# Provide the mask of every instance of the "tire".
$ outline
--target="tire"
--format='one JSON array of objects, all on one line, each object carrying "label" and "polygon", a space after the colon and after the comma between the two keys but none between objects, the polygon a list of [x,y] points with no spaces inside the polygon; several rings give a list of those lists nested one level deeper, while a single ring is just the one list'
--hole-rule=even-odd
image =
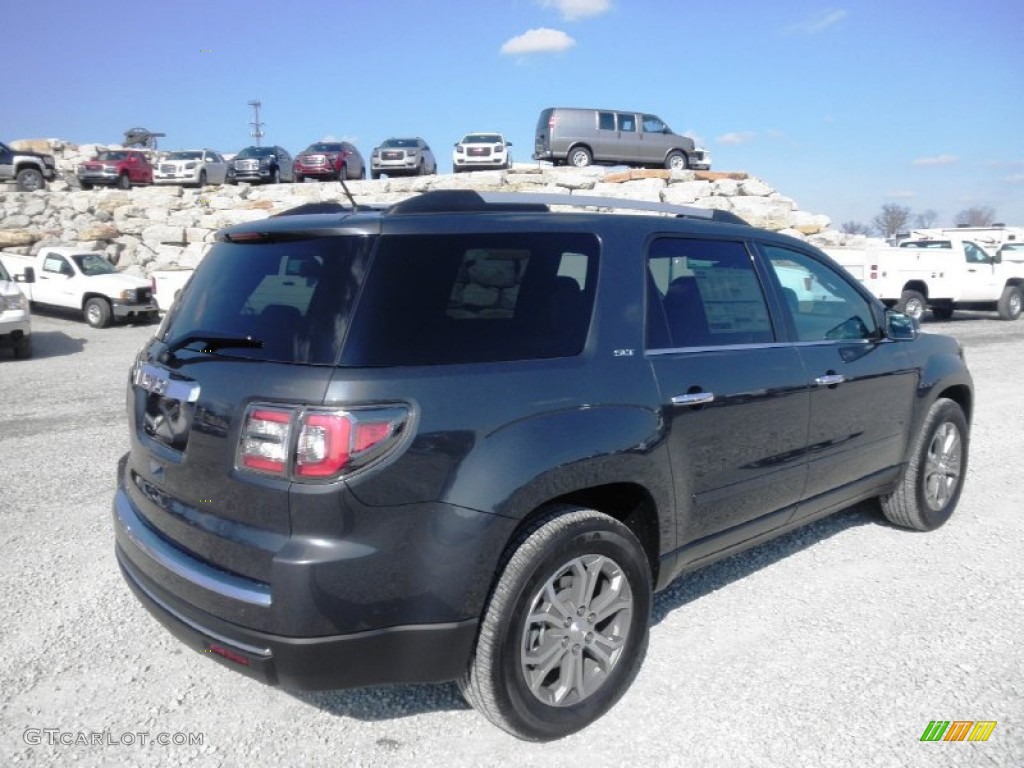
[{"label": "tire", "polygon": [[666,169],[673,170],[686,170],[688,166],[686,155],[682,152],[678,150],[672,150],[666,157],[664,165]]},{"label": "tire", "polygon": [[45,188],[45,180],[41,172],[35,168],[30,167],[24,168],[17,172],[16,177],[16,188],[21,191],[35,191]]},{"label": "tire", "polygon": [[422,176],[427,175],[425,163],[421,160],[418,166],[416,173],[417,176]]},{"label": "tire", "polygon": [[904,290],[899,301],[894,308],[917,321],[920,321],[927,306],[927,301],[924,295],[917,291],[913,290]]},{"label": "tire", "polygon": [[380,178],[380,173],[376,171],[371,171],[371,179],[376,180]]},{"label": "tire", "polygon": [[91,326],[95,328],[104,328],[110,325],[112,312],[109,302],[103,298],[95,297],[88,300],[84,306],[83,312],[86,322]]},{"label": "tire", "polygon": [[294,183],[303,183],[306,177],[301,174],[295,174],[294,177]]},{"label": "tire", "polygon": [[[494,724],[517,737],[538,742],[560,738],[586,727],[610,709],[630,686],[645,656],[648,641],[651,603],[651,575],[648,559],[639,541],[625,525],[595,510],[560,505],[550,510],[519,535],[492,591],[481,623],[475,651],[459,686],[467,700]],[[542,613],[561,618],[558,624],[535,618]],[[593,687],[580,693],[576,675]],[[582,595],[571,594],[574,589],[586,590]],[[590,584],[583,584],[584,572]]]},{"label": "tire", "polygon": [[1001,319],[1010,321],[1017,320],[1021,314],[1024,298],[1019,288],[1014,286],[1006,286],[1000,298],[997,303],[997,310]]},{"label": "tire", "polygon": [[206,186],[207,182],[207,175],[205,170],[202,170],[199,177],[198,184],[198,188],[202,188]]},{"label": "tire", "polygon": [[585,147],[580,146],[572,148],[567,157],[567,163],[571,166],[580,168],[590,166],[593,161],[592,153]]},{"label": "tire", "polygon": [[367,176],[366,168],[364,164],[361,168],[360,174],[359,176],[359,180],[365,180]]},{"label": "tire", "polygon": [[931,306],[931,312],[934,319],[942,321],[952,319],[954,312],[954,308],[950,305]]},{"label": "tire", "polygon": [[94,187],[92,183],[85,182],[81,182],[80,185],[82,190],[90,190]]},{"label": "tire", "polygon": [[127,190],[131,188],[131,182],[129,176],[126,174],[121,174],[118,178],[116,186],[120,189]]},{"label": "tire", "polygon": [[907,468],[898,488],[891,494],[880,498],[882,510],[888,520],[897,525],[919,531],[931,531],[943,525],[952,515],[960,496],[966,474],[969,444],[969,429],[962,409],[956,402],[941,397],[929,409],[919,434],[914,440]]},{"label": "tire", "polygon": [[281,183],[281,176],[279,167],[274,169],[271,175],[271,179],[270,183],[277,184]]},{"label": "tire", "polygon": [[27,359],[32,357],[32,345],[31,336],[23,336],[18,339],[13,348],[13,357],[20,359]]}]

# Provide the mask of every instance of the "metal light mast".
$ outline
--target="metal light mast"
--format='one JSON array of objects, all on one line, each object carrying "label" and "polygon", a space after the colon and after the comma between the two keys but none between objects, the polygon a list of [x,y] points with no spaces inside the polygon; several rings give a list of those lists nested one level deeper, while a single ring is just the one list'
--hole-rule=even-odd
[{"label": "metal light mast", "polygon": [[260,146],[260,140],[265,135],[262,129],[264,124],[260,120],[260,115],[261,101],[258,99],[248,101],[248,105],[253,108],[254,114],[254,118],[250,124],[252,127],[251,136],[254,137],[256,146]]}]

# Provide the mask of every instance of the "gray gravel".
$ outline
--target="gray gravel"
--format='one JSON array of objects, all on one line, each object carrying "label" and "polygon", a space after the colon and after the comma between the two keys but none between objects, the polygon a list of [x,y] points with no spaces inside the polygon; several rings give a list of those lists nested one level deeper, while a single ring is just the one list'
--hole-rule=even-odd
[{"label": "gray gravel", "polygon": [[[1024,525],[1017,483],[1024,457],[1024,321],[1006,324],[985,313],[964,313],[949,323],[925,323],[925,329],[953,333],[965,341],[978,399],[968,482],[957,515],[937,533],[915,534],[881,524],[875,508],[866,504],[681,579],[657,599],[649,655],[634,686],[611,713],[583,733],[546,746],[522,743],[494,728],[465,705],[453,685],[405,686],[301,695],[260,685],[183,648],[131,597],[114,564],[110,507],[116,461],[127,445],[124,411],[127,365],[153,327],[92,328],[77,320],[50,315],[34,317],[36,358],[20,362],[0,352],[0,618],[0,766],[97,766],[628,765],[717,766],[1024,766],[1024,556]],[[921,743],[919,739],[930,720],[998,720],[989,742]],[[202,739],[202,744],[153,744],[160,733]]]}]

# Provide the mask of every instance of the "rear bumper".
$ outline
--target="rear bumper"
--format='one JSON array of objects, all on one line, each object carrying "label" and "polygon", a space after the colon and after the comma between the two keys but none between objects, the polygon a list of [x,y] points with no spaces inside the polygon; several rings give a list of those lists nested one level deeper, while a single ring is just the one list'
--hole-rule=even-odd
[{"label": "rear bumper", "polygon": [[441,682],[454,679],[463,673],[475,641],[477,620],[439,624],[402,626],[351,634],[309,638],[292,638],[260,632],[228,623],[181,602],[134,567],[118,543],[116,554],[122,574],[137,598],[171,633],[188,646],[241,673],[265,683],[303,690],[323,690],[392,683]]}]

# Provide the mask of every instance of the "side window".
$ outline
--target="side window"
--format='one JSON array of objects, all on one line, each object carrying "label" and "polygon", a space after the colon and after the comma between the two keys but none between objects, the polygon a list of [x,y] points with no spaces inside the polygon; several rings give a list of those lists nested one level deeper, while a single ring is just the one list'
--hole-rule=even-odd
[{"label": "side window", "polygon": [[739,242],[661,238],[652,243],[648,256],[648,314],[647,345],[648,349],[714,346],[771,342],[775,339],[762,287],[745,246]]},{"label": "side window", "polygon": [[830,267],[803,253],[774,245],[761,245],[778,280],[799,341],[844,340],[874,339],[879,337],[879,330],[869,303],[845,278]]},{"label": "side window", "polygon": [[636,120],[634,114],[619,113],[617,116],[618,122],[618,130],[622,132],[636,132]]},{"label": "side window", "polygon": [[666,126],[659,118],[653,115],[643,115],[643,131],[646,133],[664,133]]},{"label": "side window", "polygon": [[49,255],[44,258],[43,267],[44,272],[59,274],[73,274],[72,270],[70,266],[63,257],[55,255]]},{"label": "side window", "polygon": [[987,263],[988,261],[983,250],[973,243],[969,242],[964,242],[963,244],[966,260],[969,263]]},{"label": "side window", "polygon": [[611,131],[615,130],[615,119],[613,113],[607,112],[598,112],[598,128],[602,130],[607,130]]}]

